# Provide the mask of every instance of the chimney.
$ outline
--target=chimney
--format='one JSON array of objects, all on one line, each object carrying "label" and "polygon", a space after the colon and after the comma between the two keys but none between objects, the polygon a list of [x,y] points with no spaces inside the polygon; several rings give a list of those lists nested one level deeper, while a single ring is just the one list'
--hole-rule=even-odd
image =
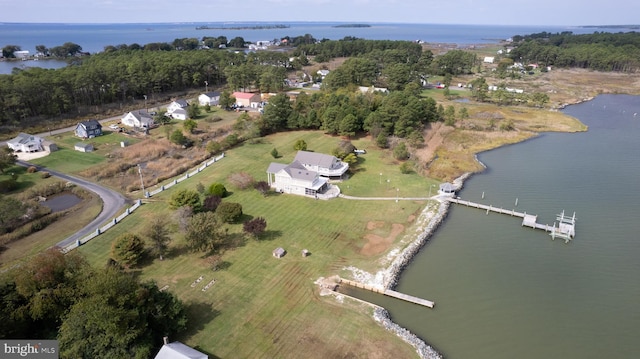
[{"label": "chimney", "polygon": [[168,340],[169,338],[166,336],[164,336],[163,339],[164,345],[167,345],[169,343]]}]

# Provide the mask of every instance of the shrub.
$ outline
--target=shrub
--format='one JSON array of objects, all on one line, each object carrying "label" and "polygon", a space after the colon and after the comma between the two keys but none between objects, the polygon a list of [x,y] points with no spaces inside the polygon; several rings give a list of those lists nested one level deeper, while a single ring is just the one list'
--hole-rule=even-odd
[{"label": "shrub", "polygon": [[294,150],[300,151],[300,150],[304,151],[307,150],[307,144],[304,140],[300,139],[295,142],[294,147],[293,145]]},{"label": "shrub", "polygon": [[27,169],[27,173],[33,173],[37,172],[37,168],[34,166],[29,166]]},{"label": "shrub", "polygon": [[173,143],[177,145],[185,146],[189,146],[192,142],[185,136],[181,130],[176,129],[176,130],[171,133],[169,140]]},{"label": "shrub", "polygon": [[220,204],[221,202],[221,198],[217,196],[211,195],[208,196],[204,198],[206,199],[203,201],[203,210],[206,211],[215,212]]},{"label": "shrub", "polygon": [[239,143],[239,139],[237,134],[230,134],[222,140],[222,147],[226,149],[230,148],[234,146]]},{"label": "shrub", "polygon": [[393,151],[394,157],[398,160],[405,160],[409,158],[409,153],[406,146],[404,142],[401,142],[395,147]]},{"label": "shrub", "polygon": [[41,178],[45,179],[51,177],[51,174],[49,172],[43,171],[45,172],[41,172]]},{"label": "shrub", "polygon": [[222,198],[227,197],[228,193],[224,185],[220,183],[212,183],[209,187],[207,192],[208,194]]},{"label": "shrub", "polygon": [[175,209],[180,207],[187,206],[191,207],[196,213],[200,208],[200,197],[197,191],[190,190],[186,189],[182,189],[173,193],[169,202],[171,207]]},{"label": "shrub", "polygon": [[211,154],[217,154],[222,149],[222,145],[216,141],[212,140],[207,143],[206,148],[207,152],[208,152]]},{"label": "shrub", "polygon": [[409,174],[413,172],[414,163],[407,161],[408,162],[403,162],[400,166],[400,170],[402,174]]},{"label": "shrub", "polygon": [[263,196],[267,196],[266,195],[270,189],[270,185],[265,181],[259,181],[254,184],[254,188],[260,192]]},{"label": "shrub", "polygon": [[344,140],[339,143],[337,147],[332,150],[332,155],[343,160],[348,154],[353,153],[356,148],[351,142],[352,141]]},{"label": "shrub", "polygon": [[382,132],[376,137],[376,145],[380,148],[387,148],[388,146],[388,139],[386,135]]},{"label": "shrub", "polygon": [[258,237],[260,235],[265,231],[267,224],[266,220],[261,217],[257,217],[245,222],[243,225],[243,231],[248,234],[254,237]]},{"label": "shrub", "polygon": [[222,202],[218,207],[215,213],[222,222],[231,223],[236,222],[241,217],[243,213],[241,204],[237,203],[229,202]]},{"label": "shrub", "polygon": [[279,154],[276,148],[273,148],[271,152],[270,153],[273,158],[278,158],[279,156]]}]

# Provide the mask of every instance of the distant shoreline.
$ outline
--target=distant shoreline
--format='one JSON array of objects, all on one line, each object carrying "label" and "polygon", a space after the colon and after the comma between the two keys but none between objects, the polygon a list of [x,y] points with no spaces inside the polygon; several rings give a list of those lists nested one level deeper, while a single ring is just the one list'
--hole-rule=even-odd
[{"label": "distant shoreline", "polygon": [[223,26],[209,26],[205,25],[201,26],[198,26],[194,29],[199,30],[252,30],[275,29],[281,29],[290,28],[289,25],[278,24],[276,25],[268,25],[246,26],[225,27]]}]

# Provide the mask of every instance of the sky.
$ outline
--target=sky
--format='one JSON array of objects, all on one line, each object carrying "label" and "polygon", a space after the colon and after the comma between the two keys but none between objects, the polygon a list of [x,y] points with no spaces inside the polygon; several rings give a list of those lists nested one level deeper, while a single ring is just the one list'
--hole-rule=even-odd
[{"label": "sky", "polygon": [[599,1],[597,7],[594,0],[543,0],[525,1],[503,0],[0,0],[0,22],[87,23],[146,23],[191,22],[252,21],[269,22],[302,21],[324,21],[374,23],[478,24],[495,25],[627,25],[640,23],[640,0],[615,0]]}]

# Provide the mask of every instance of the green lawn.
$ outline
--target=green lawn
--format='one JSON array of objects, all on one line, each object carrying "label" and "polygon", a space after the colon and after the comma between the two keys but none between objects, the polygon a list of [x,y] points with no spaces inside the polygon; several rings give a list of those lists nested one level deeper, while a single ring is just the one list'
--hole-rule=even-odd
[{"label": "green lawn", "polygon": [[[207,268],[201,254],[184,251],[182,233],[173,232],[172,253],[163,261],[151,260],[136,271],[141,278],[155,280],[161,288],[165,286],[188,304],[191,315],[190,329],[180,340],[218,357],[284,358],[354,356],[359,357],[364,353],[383,353],[382,356],[415,357],[414,350],[374,323],[368,309],[353,310],[350,305],[339,305],[332,299],[321,299],[313,282],[318,278],[342,273],[345,266],[353,265],[373,272],[379,265],[378,261],[386,252],[366,255],[360,252],[366,243],[365,234],[388,236],[394,223],[408,228],[417,214],[426,206],[427,201],[360,201],[340,199],[325,201],[289,195],[274,194],[264,197],[254,190],[238,190],[227,184],[232,194],[224,200],[242,203],[245,218],[261,216],[268,220],[267,233],[259,240],[241,240],[241,224],[230,226],[229,234],[238,240],[238,246],[223,253],[224,269],[215,272]],[[145,222],[153,216],[161,216],[174,224],[171,212],[166,203],[175,189],[184,188],[194,189],[199,181],[206,186],[215,181],[227,183],[226,178],[232,173],[241,171],[249,173],[259,180],[266,180],[266,169],[271,161],[288,163],[296,153],[292,147],[296,140],[304,138],[310,150],[329,154],[339,139],[316,132],[287,132],[268,137],[263,143],[243,145],[226,153],[226,157],[196,176],[153,198],[112,230],[79,248],[95,266],[103,266],[108,258],[112,239],[124,232],[142,232]],[[430,185],[437,183],[414,175],[401,175],[397,164],[373,147],[367,139],[354,140],[355,145],[369,152],[361,157],[360,171],[339,185],[345,192],[360,196],[395,196],[394,185],[399,186],[401,196],[424,197]],[[289,253],[282,259],[273,258],[272,250],[282,246]],[[274,160],[269,153],[275,146],[283,157]],[[205,293],[201,289],[215,278],[215,283]],[[380,224],[374,231],[366,225],[373,221]],[[312,255],[305,258],[301,256],[302,249],[308,249]],[[201,276],[203,280],[192,288],[192,283]]]},{"label": "green lawn", "polygon": [[[118,133],[105,130],[104,135],[84,140],[74,136],[72,132],[62,135],[57,135],[50,138],[58,146],[59,150],[51,153],[47,156],[29,161],[35,164],[56,170],[66,173],[76,173],[106,161],[106,156],[115,149],[120,148],[120,141],[126,141],[130,144],[137,143],[139,139]],[[92,143],[94,147],[94,152],[83,153],[75,150],[74,145],[80,142]]]}]

